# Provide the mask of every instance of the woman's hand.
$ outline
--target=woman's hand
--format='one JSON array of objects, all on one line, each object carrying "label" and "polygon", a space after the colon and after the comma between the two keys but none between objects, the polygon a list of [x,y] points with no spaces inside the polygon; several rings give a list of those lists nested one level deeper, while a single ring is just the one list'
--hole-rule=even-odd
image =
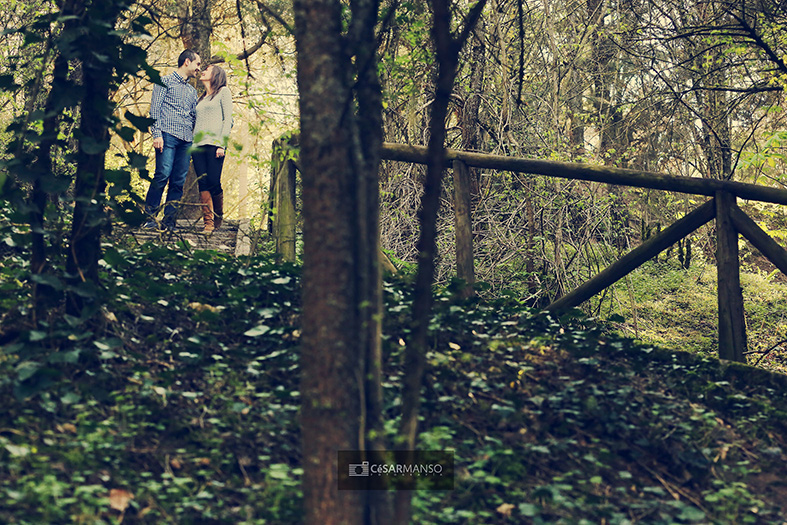
[{"label": "woman's hand", "polygon": [[216,151],[216,156],[217,158],[221,158],[225,156],[225,152],[224,148],[217,148]]}]

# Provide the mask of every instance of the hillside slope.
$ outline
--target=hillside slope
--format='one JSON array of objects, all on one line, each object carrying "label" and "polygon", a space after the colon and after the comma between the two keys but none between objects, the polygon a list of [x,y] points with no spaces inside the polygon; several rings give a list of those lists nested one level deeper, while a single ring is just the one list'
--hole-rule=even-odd
[{"label": "hillside slope", "polygon": [[[301,519],[298,365],[299,315],[299,269],[265,256],[237,259],[213,252],[180,252],[149,246],[138,249],[107,248],[103,272],[108,294],[99,325],[55,315],[45,324],[30,325],[25,317],[24,264],[1,274],[6,295],[2,316],[0,372],[0,521],[7,523],[206,523],[299,523]],[[661,350],[612,335],[596,322],[569,315],[559,320],[529,311],[513,300],[459,302],[446,290],[437,296],[423,409],[422,449],[455,449],[457,469],[455,491],[415,493],[415,523],[780,523],[787,510],[787,463],[785,437],[787,394],[786,376],[685,353]],[[410,287],[405,281],[386,283],[385,372],[386,428],[393,432],[399,412],[402,351],[407,340]]]}]

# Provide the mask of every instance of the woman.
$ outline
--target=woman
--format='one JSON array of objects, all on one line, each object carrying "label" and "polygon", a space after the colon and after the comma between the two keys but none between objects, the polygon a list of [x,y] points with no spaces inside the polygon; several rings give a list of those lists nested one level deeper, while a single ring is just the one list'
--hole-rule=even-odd
[{"label": "woman", "polygon": [[204,221],[204,230],[207,234],[220,227],[223,219],[223,192],[220,179],[227,145],[232,124],[232,95],[227,85],[227,76],[224,70],[217,65],[209,65],[199,78],[205,86],[205,92],[198,101],[196,108],[196,121],[194,131],[194,146],[198,148],[193,152],[192,157],[198,182]]}]

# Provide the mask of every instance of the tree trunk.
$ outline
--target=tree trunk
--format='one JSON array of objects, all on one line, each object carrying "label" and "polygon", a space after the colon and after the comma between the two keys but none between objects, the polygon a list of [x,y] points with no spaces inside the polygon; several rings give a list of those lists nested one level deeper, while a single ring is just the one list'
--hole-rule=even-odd
[{"label": "tree trunk", "polygon": [[[412,314],[412,335],[405,352],[405,367],[402,397],[402,412],[397,447],[403,450],[415,451],[421,391],[425,371],[429,321],[433,302],[432,289],[435,268],[437,215],[439,210],[442,176],[446,155],[445,142],[448,107],[457,71],[459,53],[469,33],[475,25],[485,4],[484,0],[476,2],[467,18],[463,34],[455,38],[450,31],[451,14],[448,0],[432,0],[433,24],[432,32],[435,44],[438,67],[435,95],[430,118],[430,137],[428,145],[427,173],[419,216],[421,228],[418,244],[418,266],[414,291]],[[394,523],[405,525],[411,518],[412,490],[400,490],[395,495]]]},{"label": "tree trunk", "polygon": [[[109,145],[108,119],[112,112],[109,96],[113,81],[114,72],[93,49],[86,46],[81,56],[83,89],[80,105],[80,138],[74,194],[75,204],[69,250],[67,258],[67,273],[73,288],[67,294],[67,311],[73,315],[81,315],[87,306],[97,304],[95,295],[99,285],[98,263],[101,257],[100,241],[102,228],[107,224],[104,202],[105,177],[105,155]],[[100,20],[114,26],[124,2],[113,2],[88,5],[83,15],[86,20]]]},{"label": "tree trunk", "polygon": [[294,2],[301,128],[301,165],[303,188],[304,248],[303,287],[302,404],[303,486],[306,524],[381,523],[387,516],[384,493],[338,490],[337,450],[371,450],[379,447],[381,420],[381,282],[377,249],[379,243],[377,175],[382,141],[382,103],[376,63],[374,33],[378,4],[377,0],[350,1],[352,18],[347,35],[342,34],[342,8],[339,0],[302,0]]},{"label": "tree trunk", "polygon": [[[482,18],[479,22],[479,30],[473,34],[469,60],[470,73],[469,90],[461,112],[461,128],[462,144],[460,149],[467,151],[481,151],[479,117],[480,111],[481,97],[484,92],[485,66],[486,62],[486,49],[482,35],[485,31]],[[480,183],[478,170],[471,168],[469,172],[471,185],[470,190],[473,195],[478,195],[480,190]]]},{"label": "tree trunk", "polygon": [[[52,76],[52,81],[44,109],[43,131],[32,170],[34,181],[30,199],[31,253],[31,274],[36,275],[43,275],[50,272],[45,231],[45,210],[49,199],[51,183],[54,179],[52,162],[53,148],[57,139],[59,118],[63,108],[61,101],[63,97],[63,91],[67,91],[69,64],[67,58],[57,51]],[[34,314],[36,319],[42,318],[51,307],[60,294],[51,286],[42,282],[33,283]],[[68,1],[61,6],[61,16],[69,16],[74,14],[80,2]],[[64,31],[72,31],[75,23],[75,18],[67,18],[64,24]],[[44,83],[39,72],[37,76],[37,87]],[[32,111],[35,103],[35,94],[31,106],[27,108],[28,112]],[[36,94],[40,89],[33,89]]]},{"label": "tree trunk", "polygon": [[[180,18],[181,28],[181,39],[185,48],[194,50],[200,57],[202,62],[202,71],[206,67],[211,56],[211,44],[210,40],[213,29],[211,12],[214,0],[194,0],[189,6],[184,5]],[[179,213],[180,217],[192,221],[200,219],[202,215],[202,210],[200,202],[198,184],[193,164],[190,164],[181,199],[182,205]],[[202,84],[196,80],[191,81],[200,92],[203,88]]]}]

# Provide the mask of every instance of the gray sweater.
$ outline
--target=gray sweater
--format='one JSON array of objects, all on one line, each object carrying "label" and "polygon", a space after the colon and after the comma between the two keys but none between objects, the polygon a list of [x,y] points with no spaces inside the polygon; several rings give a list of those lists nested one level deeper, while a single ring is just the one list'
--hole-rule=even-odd
[{"label": "gray sweater", "polygon": [[213,98],[206,96],[199,101],[196,107],[196,123],[194,129],[194,146],[212,145],[225,148],[230,134],[232,119],[232,96],[229,88],[224,85]]}]

